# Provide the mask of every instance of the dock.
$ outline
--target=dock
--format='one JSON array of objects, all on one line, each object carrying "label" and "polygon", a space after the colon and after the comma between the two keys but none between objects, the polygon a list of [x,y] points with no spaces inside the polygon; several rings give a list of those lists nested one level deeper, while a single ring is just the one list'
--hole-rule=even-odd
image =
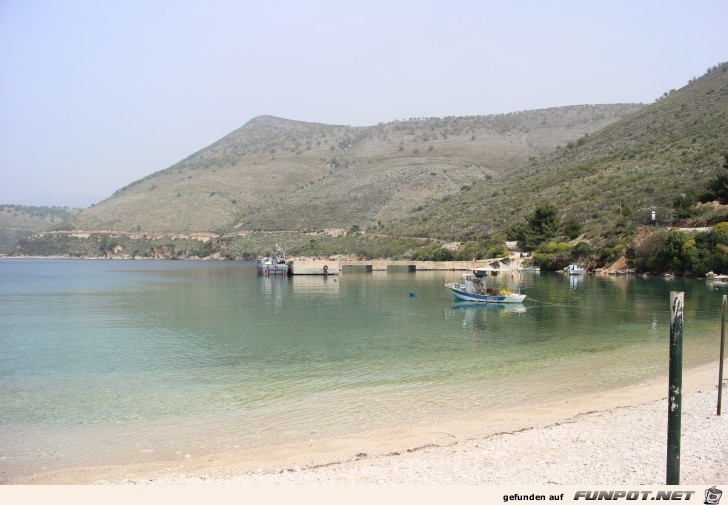
[{"label": "dock", "polygon": [[[296,258],[291,261],[292,275],[337,275],[345,273],[368,273],[378,271],[385,271],[391,273],[425,271],[466,271],[472,269],[474,265],[473,261],[420,261],[398,260],[334,260],[303,258]],[[481,260],[477,260],[477,266],[508,269],[520,266],[519,258],[512,256],[510,257]]]}]

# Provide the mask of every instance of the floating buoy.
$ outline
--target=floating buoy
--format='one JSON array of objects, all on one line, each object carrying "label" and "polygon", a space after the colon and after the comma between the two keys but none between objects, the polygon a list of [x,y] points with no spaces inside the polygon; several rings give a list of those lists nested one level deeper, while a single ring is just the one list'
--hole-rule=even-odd
[{"label": "floating buoy", "polygon": [[410,297],[412,298],[416,297],[416,293],[415,291],[411,291],[410,293]]}]

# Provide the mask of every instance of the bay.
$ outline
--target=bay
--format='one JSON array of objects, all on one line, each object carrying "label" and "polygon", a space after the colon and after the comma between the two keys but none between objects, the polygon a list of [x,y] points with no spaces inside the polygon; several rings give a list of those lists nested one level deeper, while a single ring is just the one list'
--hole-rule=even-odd
[{"label": "bay", "polygon": [[0,481],[68,467],[141,462],[234,451],[451,417],[550,402],[647,380],[667,373],[670,291],[685,291],[685,367],[717,360],[722,291],[703,280],[626,277],[570,277],[555,273],[523,274],[512,281],[529,296],[523,307],[477,306],[454,302],[441,278],[458,279],[460,272],[372,273],[322,277],[259,278],[252,262],[20,260],[0,260]]}]

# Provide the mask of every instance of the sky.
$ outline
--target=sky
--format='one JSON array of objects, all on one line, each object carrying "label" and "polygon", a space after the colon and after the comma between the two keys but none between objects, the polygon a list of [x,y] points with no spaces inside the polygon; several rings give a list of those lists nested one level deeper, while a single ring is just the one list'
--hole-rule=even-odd
[{"label": "sky", "polygon": [[579,0],[411,0],[322,1],[172,0],[0,0],[0,204],[43,205],[86,207],[112,195],[119,188],[173,164],[216,141],[257,116],[270,115],[302,121],[364,126],[406,118],[496,114],[576,104],[653,102],[668,90],[680,88],[719,62],[728,61],[728,3],[724,0],[612,0],[599,2]]}]

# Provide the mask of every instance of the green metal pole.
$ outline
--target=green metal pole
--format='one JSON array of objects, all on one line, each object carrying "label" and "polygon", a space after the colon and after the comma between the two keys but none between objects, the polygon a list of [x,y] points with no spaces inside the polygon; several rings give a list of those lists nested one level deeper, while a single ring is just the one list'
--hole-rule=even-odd
[{"label": "green metal pole", "polygon": [[717,410],[717,416],[721,416],[722,387],[723,379],[724,346],[725,344],[725,330],[726,308],[728,301],[728,295],[723,295],[722,300],[722,313],[721,336],[720,350],[719,367],[718,393]]},{"label": "green metal pole", "polygon": [[670,330],[669,386],[668,405],[667,467],[666,480],[666,485],[678,485],[680,478],[680,453],[681,419],[682,377],[682,352],[683,326],[684,292],[670,292],[670,305],[671,309]]}]

